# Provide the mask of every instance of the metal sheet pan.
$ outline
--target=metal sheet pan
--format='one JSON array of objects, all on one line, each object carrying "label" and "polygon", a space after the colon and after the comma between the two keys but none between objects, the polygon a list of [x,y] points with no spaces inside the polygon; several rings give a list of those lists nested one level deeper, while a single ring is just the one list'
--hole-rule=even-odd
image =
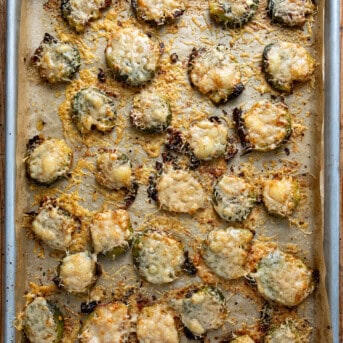
[{"label": "metal sheet pan", "polygon": [[[324,126],[325,164],[325,171],[323,176],[325,197],[324,202],[325,226],[325,244],[327,276],[327,287],[329,295],[333,329],[334,342],[339,342],[338,332],[339,326],[339,307],[338,272],[339,250],[339,125],[339,94],[339,1],[332,0],[325,3],[325,97],[325,122]],[[5,269],[4,278],[5,282],[4,321],[4,342],[15,342],[15,330],[12,325],[15,314],[15,281],[16,259],[15,214],[15,183],[16,177],[15,173],[16,127],[17,99],[18,94],[17,83],[17,59],[18,35],[20,12],[20,1],[10,1],[8,5],[7,87],[6,147],[6,196]]]}]

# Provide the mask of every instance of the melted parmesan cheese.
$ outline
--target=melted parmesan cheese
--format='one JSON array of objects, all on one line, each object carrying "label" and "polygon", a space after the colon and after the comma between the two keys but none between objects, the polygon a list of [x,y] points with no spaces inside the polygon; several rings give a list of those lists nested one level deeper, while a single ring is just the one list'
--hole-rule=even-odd
[{"label": "melted parmesan cheese", "polygon": [[306,21],[307,17],[314,12],[315,7],[312,0],[269,0],[269,8],[271,9],[271,13],[274,20],[279,21],[286,25],[293,26],[298,26],[303,25]]},{"label": "melted parmesan cheese", "polygon": [[240,336],[229,342],[232,343],[254,343],[254,341],[247,335],[243,335],[245,336]]},{"label": "melted parmesan cheese", "polygon": [[68,15],[66,17],[67,20],[72,27],[74,27],[77,32],[82,32],[85,28],[86,24],[91,20],[99,18],[101,14],[100,10],[106,7],[108,2],[107,0],[67,0]]},{"label": "melted parmesan cheese", "polygon": [[54,43],[43,43],[41,46],[41,50],[39,54],[37,64],[39,71],[40,75],[50,83],[54,83],[62,81],[70,81],[80,65],[80,56],[78,51],[75,46],[68,43],[58,42],[57,43],[53,42]]},{"label": "melted parmesan cheese", "polygon": [[197,336],[202,336],[206,331],[219,328],[223,323],[226,315],[224,307],[222,302],[217,299],[215,295],[211,294],[211,292],[205,289],[194,293],[189,297],[184,298],[182,302],[181,313],[181,319],[183,323],[191,332]]},{"label": "melted parmesan cheese", "polygon": [[70,169],[72,158],[72,151],[65,142],[64,140],[50,138],[46,139],[30,153],[29,157],[27,160],[27,167],[29,175],[32,179],[45,184],[50,184],[60,177],[66,175]]},{"label": "melted parmesan cheese", "polygon": [[140,343],[178,343],[179,341],[178,332],[175,323],[173,313],[164,306],[157,304],[149,307],[145,307],[140,314],[137,321],[137,336]]},{"label": "melted parmesan cheese", "polygon": [[255,203],[255,197],[253,193],[253,187],[242,178],[233,176],[225,175],[219,181],[214,188],[214,208],[221,218],[228,221],[241,221],[247,218]]},{"label": "melted parmesan cheese", "polygon": [[268,332],[264,340],[265,343],[309,343],[310,341],[311,328],[306,321],[302,321],[296,322],[292,320],[288,319],[284,322],[277,326],[271,327]]},{"label": "melted parmesan cheese", "polygon": [[175,280],[180,274],[184,261],[184,252],[181,243],[163,233],[157,232],[148,232],[139,238],[135,246],[140,274],[148,281],[155,284],[169,283]]},{"label": "melted parmesan cheese", "polygon": [[130,317],[128,311],[128,306],[120,302],[116,302],[105,305],[99,305],[86,321],[81,331],[79,338],[81,343],[122,343],[126,342],[130,331]]},{"label": "melted parmesan cheese", "polygon": [[241,75],[237,64],[232,62],[232,60],[227,50],[224,46],[220,45],[220,46],[204,51],[199,51],[199,55],[195,57],[190,74],[190,78],[193,84],[198,88],[201,93],[206,94],[214,92],[218,92],[227,94],[228,90],[230,93],[236,85],[241,82]]},{"label": "melted parmesan cheese", "polygon": [[252,146],[255,150],[272,150],[277,148],[286,138],[289,134],[291,129],[291,118],[287,106],[281,103],[273,104],[267,101],[261,101],[253,105],[253,107],[242,116],[246,130],[246,139]]},{"label": "melted parmesan cheese", "polygon": [[159,132],[167,128],[170,121],[171,113],[168,103],[159,95],[147,90],[143,90],[140,94],[136,95],[133,100],[133,106],[130,115],[133,123],[135,127],[144,131],[155,131]]},{"label": "melted parmesan cheese", "polygon": [[58,326],[54,319],[54,314],[49,307],[47,302],[45,298],[41,297],[37,297],[32,303],[27,306],[24,313],[24,317],[23,324],[25,329],[25,333],[30,342],[35,343],[54,343],[58,336]]},{"label": "melted parmesan cheese", "polygon": [[55,249],[61,250],[65,250],[69,247],[72,242],[72,235],[80,226],[78,222],[69,213],[58,207],[46,203],[39,211],[32,224],[32,230],[36,236],[46,244],[51,247]]},{"label": "melted parmesan cheese", "polygon": [[290,216],[293,212],[299,201],[300,197],[299,191],[298,184],[292,177],[285,177],[280,180],[268,180],[264,181],[262,194],[263,196],[263,201],[266,207],[269,212],[283,217]]},{"label": "melted parmesan cheese", "polygon": [[137,28],[131,27],[125,27],[127,28],[118,29],[109,41],[106,50],[106,60],[109,67],[113,69],[116,74],[118,79],[124,81],[133,86],[138,86],[152,79],[157,68],[160,57],[160,53],[159,46],[142,31]]},{"label": "melted parmesan cheese", "polygon": [[225,154],[228,138],[228,128],[226,124],[212,122],[208,120],[202,120],[192,125],[189,131],[189,135],[188,142],[196,157],[203,160],[210,160],[210,159],[222,156]]},{"label": "melted parmesan cheese", "polygon": [[115,211],[108,211],[96,214],[93,220],[90,228],[95,254],[108,252],[114,248],[119,247],[124,247],[128,246],[128,242],[132,235],[130,229],[130,220],[127,211],[123,210],[119,210]]},{"label": "melted parmesan cheese", "polygon": [[84,134],[90,132],[95,126],[97,130],[104,132],[112,130],[115,125],[116,114],[112,100],[104,93],[98,89],[93,87],[90,87],[82,90],[75,95],[72,104],[72,115],[80,132]]},{"label": "melted parmesan cheese", "polygon": [[276,250],[263,257],[258,266],[257,272],[253,275],[257,283],[258,290],[261,295],[268,300],[274,301],[285,306],[295,306],[302,302],[313,290],[312,273],[301,260],[296,258],[289,254]]},{"label": "melted parmesan cheese", "polygon": [[160,176],[157,182],[158,199],[161,206],[169,210],[170,211],[184,213],[192,213],[196,212],[200,208],[204,206],[205,194],[203,189],[199,182],[188,172],[180,170],[174,170],[170,168]]},{"label": "melted parmesan cheese", "polygon": [[218,229],[211,231],[205,243],[206,247],[204,253],[204,258],[207,265],[218,275],[226,279],[237,279],[247,274],[245,266],[246,260],[248,253],[249,243],[253,240],[253,235],[250,231],[245,229],[228,228],[226,229]]},{"label": "melted parmesan cheese", "polygon": [[124,155],[119,155],[115,153],[102,153],[97,160],[97,168],[98,172],[96,176],[97,181],[102,185],[107,188],[117,190],[123,188],[130,188],[132,181],[132,170],[130,161],[124,158]]},{"label": "melted parmesan cheese", "polygon": [[217,21],[231,23],[237,23],[237,24],[241,21],[245,21],[247,17],[252,16],[255,11],[256,10],[252,8],[255,4],[254,0],[210,0],[209,3],[210,10],[210,14],[214,16]]},{"label": "melted parmesan cheese", "polygon": [[303,82],[308,80],[315,68],[315,61],[311,55],[301,46],[299,44],[286,42],[278,42],[271,47],[268,53],[268,66],[267,71],[275,82],[278,82],[287,85],[292,84],[293,81]]},{"label": "melted parmesan cheese", "polygon": [[183,0],[136,0],[137,12],[138,17],[144,20],[148,21],[152,21],[159,25],[163,25],[167,19],[173,19],[178,16],[182,14],[185,9],[184,2]]},{"label": "melted parmesan cheese", "polygon": [[60,268],[60,273],[59,275],[63,286],[68,292],[73,293],[85,293],[94,282],[95,281],[96,261],[96,256],[92,256],[87,252],[81,252],[66,256],[62,261]]}]

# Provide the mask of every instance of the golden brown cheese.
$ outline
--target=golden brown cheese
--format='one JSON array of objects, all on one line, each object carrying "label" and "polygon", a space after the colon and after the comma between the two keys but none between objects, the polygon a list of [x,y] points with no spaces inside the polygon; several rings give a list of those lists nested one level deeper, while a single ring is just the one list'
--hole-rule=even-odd
[{"label": "golden brown cheese", "polygon": [[165,233],[156,231],[147,232],[136,238],[133,248],[133,253],[134,261],[141,275],[148,281],[155,284],[160,284],[169,283],[175,280],[180,274],[185,260],[184,255],[183,247],[181,243],[175,239],[166,235]]},{"label": "golden brown cheese", "polygon": [[212,122],[209,120],[203,120],[195,123],[190,127],[187,140],[195,156],[199,159],[204,160],[208,160],[222,156],[225,154],[227,144],[228,140],[228,128],[226,124],[222,123]]},{"label": "golden brown cheese", "polygon": [[268,300],[276,302],[285,306],[295,306],[301,303],[313,291],[314,287],[312,272],[301,260],[289,254],[284,253],[278,250],[275,250],[262,258],[258,265],[257,270],[253,275],[256,281],[259,293]]},{"label": "golden brown cheese", "polygon": [[200,183],[188,172],[181,170],[174,170],[169,168],[158,178],[157,183],[158,199],[161,206],[166,209],[173,212],[188,213],[194,213],[204,205],[205,197],[204,191]]},{"label": "golden brown cheese", "polygon": [[123,210],[117,210],[115,211],[107,211],[96,214],[93,218],[90,230],[94,248],[94,252],[97,254],[101,253],[105,254],[109,252],[115,248],[128,248],[129,240],[133,237],[130,228],[130,219],[127,211]]},{"label": "golden brown cheese", "polygon": [[108,65],[113,71],[117,79],[126,83],[132,86],[139,86],[151,80],[154,76],[158,66],[161,51],[159,45],[150,38],[144,32],[137,28],[133,27],[126,27],[124,28],[120,28],[114,32],[108,43],[106,50],[106,60]]},{"label": "golden brown cheese", "polygon": [[162,25],[169,19],[173,19],[179,17],[183,13],[185,9],[185,5],[183,0],[133,0],[132,3],[135,10],[138,18],[149,22],[153,22],[158,25]]},{"label": "golden brown cheese", "polygon": [[297,181],[292,177],[286,177],[286,176],[281,179],[264,180],[263,185],[263,191],[262,189],[263,202],[269,212],[282,217],[286,217],[291,215],[296,207],[300,200],[300,194],[299,185]]},{"label": "golden brown cheese", "polygon": [[81,343],[122,343],[126,342],[130,332],[130,325],[131,323],[128,306],[123,303],[117,302],[97,306],[94,312],[89,317],[83,325],[79,338]]},{"label": "golden brown cheese", "polygon": [[87,292],[96,280],[96,256],[92,255],[87,252],[74,253],[76,254],[67,255],[62,261],[60,266],[59,275],[62,286],[64,287],[67,292],[78,294]]},{"label": "golden brown cheese", "polygon": [[179,337],[175,322],[173,313],[164,305],[156,304],[156,305],[145,307],[140,313],[138,317],[137,324],[137,337],[140,343],[179,343]]},{"label": "golden brown cheese", "polygon": [[206,241],[205,242],[205,246],[203,256],[206,263],[216,274],[226,279],[236,279],[244,276],[247,272],[245,265],[249,249],[249,246],[253,238],[253,233],[246,229],[234,228],[228,228],[224,229],[216,229],[210,232]]},{"label": "golden brown cheese", "polygon": [[48,138],[46,139],[42,139],[39,144],[34,146],[33,150],[30,151],[26,160],[27,170],[30,177],[37,182],[44,184],[51,184],[59,178],[66,175],[70,170],[73,154],[71,149],[63,139]]}]

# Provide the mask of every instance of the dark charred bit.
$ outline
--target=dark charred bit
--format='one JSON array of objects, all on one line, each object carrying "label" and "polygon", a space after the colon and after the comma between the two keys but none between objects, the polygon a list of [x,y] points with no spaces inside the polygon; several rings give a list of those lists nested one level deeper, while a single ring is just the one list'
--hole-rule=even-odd
[{"label": "dark charred bit", "polygon": [[184,256],[185,257],[185,261],[183,265],[183,269],[187,274],[191,275],[195,275],[197,273],[197,269],[193,263],[189,256],[189,252],[187,251],[185,251]]},{"label": "dark charred bit", "polygon": [[173,17],[176,18],[180,17],[184,12],[184,10],[178,10],[173,13]]},{"label": "dark charred bit", "polygon": [[320,280],[320,273],[318,269],[314,269],[312,273],[313,281],[316,286],[319,284]]},{"label": "dark charred bit", "polygon": [[180,168],[177,162],[177,156],[176,156],[169,152],[164,152],[163,151],[162,156],[163,163],[168,164],[168,163],[172,165],[175,170],[180,169]]},{"label": "dark charred bit", "polygon": [[242,117],[243,112],[242,111],[240,108],[235,108],[233,111],[233,118],[237,132],[241,142],[243,149],[244,147],[245,153],[251,151],[251,147],[249,143],[246,139],[246,134],[245,130],[244,121]]},{"label": "dark charred bit", "polygon": [[136,288],[135,287],[131,287],[127,290],[126,291],[124,295],[123,294],[122,300],[124,303],[128,303],[129,300],[131,296],[135,294],[136,290]]},{"label": "dark charred bit", "polygon": [[195,340],[199,341],[204,342],[204,336],[197,336],[186,327],[184,327],[184,333],[186,337],[187,338],[191,340]]},{"label": "dark charred bit", "polygon": [[252,277],[249,275],[245,275],[244,278],[247,284],[253,287],[256,287],[256,280]]},{"label": "dark charred bit", "polygon": [[235,157],[236,154],[238,153],[237,140],[233,138],[229,138],[228,141],[224,157],[227,162],[228,162]]},{"label": "dark charred bit", "polygon": [[238,83],[234,88],[231,94],[225,99],[224,103],[226,103],[226,102],[234,99],[238,97],[244,91],[245,87],[243,84],[244,83]]},{"label": "dark charred bit", "polygon": [[158,193],[156,187],[156,177],[155,175],[151,175],[149,178],[149,185],[147,189],[148,197],[153,200],[156,201],[158,201]]},{"label": "dark charred bit", "polygon": [[172,53],[170,56],[170,59],[172,63],[177,63],[179,59],[178,55],[176,53]]},{"label": "dark charred bit", "polygon": [[101,276],[103,272],[102,267],[99,263],[96,263],[95,275],[97,276]]},{"label": "dark charred bit", "polygon": [[155,167],[157,171],[159,174],[162,173],[163,167],[163,163],[158,161],[156,161]]},{"label": "dark charred bit", "polygon": [[45,33],[43,40],[43,43],[58,43],[58,41],[55,37],[48,33]]},{"label": "dark charred bit", "polygon": [[138,182],[134,181],[134,183],[133,181],[131,187],[129,190],[126,196],[125,197],[125,207],[127,208],[131,206],[135,200],[138,192],[139,186]]},{"label": "dark charred bit", "polygon": [[162,42],[159,43],[160,53],[162,54],[163,53],[165,48],[165,44]]},{"label": "dark charred bit", "polygon": [[55,285],[59,288],[62,288],[62,285],[61,280],[59,276],[55,276],[52,280]]},{"label": "dark charred bit", "polygon": [[127,342],[130,343],[139,343],[138,336],[137,338],[137,333],[133,332],[131,332],[128,337]]},{"label": "dark charred bit", "polygon": [[[192,51],[189,57],[188,64],[188,76],[193,69],[194,64],[196,59],[200,54],[205,52],[206,50],[206,48],[197,48],[193,47]],[[189,76],[189,80],[192,86],[194,86],[194,84],[192,82],[190,77]]]},{"label": "dark charred bit", "polygon": [[26,147],[27,147],[27,152],[30,153],[37,147],[43,143],[45,139],[43,135],[37,135],[30,139],[29,140]]},{"label": "dark charred bit", "polygon": [[259,325],[260,331],[264,333],[267,332],[268,328],[269,328],[273,312],[273,308],[267,303],[265,303],[261,311],[260,312],[260,321]]},{"label": "dark charred bit", "polygon": [[104,69],[99,68],[99,72],[97,76],[97,77],[99,81],[99,82],[104,83],[106,82],[106,76],[104,71],[102,70]]},{"label": "dark charred bit", "polygon": [[193,170],[197,169],[200,165],[201,163],[199,159],[191,152],[189,154],[189,167],[192,171]]},{"label": "dark charred bit", "polygon": [[220,123],[222,122],[220,118],[217,116],[211,116],[210,118],[209,116],[209,121],[213,123]]},{"label": "dark charred bit", "polygon": [[96,301],[92,301],[87,303],[85,302],[81,303],[81,313],[85,314],[89,314],[93,312],[98,304],[100,303]]},{"label": "dark charred bit", "polygon": [[173,128],[169,128],[167,131],[167,142],[165,143],[165,147],[169,150],[174,151],[179,153],[183,153],[187,152],[187,144],[183,136],[181,131],[178,130]]},{"label": "dark charred bit", "polygon": [[286,147],[284,150],[286,155],[289,156],[290,155],[290,151],[289,148]]}]

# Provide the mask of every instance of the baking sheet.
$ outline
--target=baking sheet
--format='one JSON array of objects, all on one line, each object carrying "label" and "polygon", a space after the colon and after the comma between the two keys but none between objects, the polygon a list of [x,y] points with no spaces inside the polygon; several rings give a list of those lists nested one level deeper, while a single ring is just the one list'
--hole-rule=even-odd
[{"label": "baking sheet", "polygon": [[[45,31],[51,32],[51,25],[56,25],[51,23],[50,18],[42,8],[42,3],[39,1],[23,1],[22,6],[21,35],[19,71],[20,97],[18,115],[18,122],[21,123],[23,119],[29,124],[29,127],[18,125],[17,158],[17,193],[16,212],[18,215],[16,218],[16,228],[18,248],[17,289],[17,312],[22,309],[24,302],[22,295],[29,289],[27,281],[32,280],[41,275],[40,268],[48,268],[45,260],[39,260],[38,264],[34,265],[38,258],[32,252],[35,248],[33,240],[28,244],[26,233],[22,228],[23,219],[22,214],[33,209],[34,201],[32,194],[42,192],[32,188],[31,184],[26,181],[23,165],[23,160],[25,146],[27,139],[38,132],[37,127],[37,122],[42,119],[47,123],[41,131],[47,135],[52,135],[56,136],[56,128],[61,133],[61,123],[58,117],[57,108],[65,103],[64,96],[64,86],[58,87],[48,87],[36,79],[34,73],[28,65],[28,61],[34,50],[40,42]],[[292,159],[305,161],[302,167],[307,166],[307,170],[299,169],[296,174],[306,174],[304,177],[304,182],[307,186],[311,185],[312,194],[307,194],[318,200],[317,204],[319,204],[319,198],[320,158],[313,158],[313,156],[320,156],[320,146],[314,143],[320,141],[322,114],[323,116],[322,80],[321,69],[319,66],[316,78],[316,91],[310,90],[310,84],[301,88],[301,92],[308,87],[304,95],[296,92],[285,100],[292,110],[296,107],[299,100],[298,95],[303,95],[311,105],[302,111],[297,116],[297,121],[299,128],[303,126],[304,122],[298,121],[299,118],[305,120],[305,125],[310,127],[304,138],[297,142],[292,142],[290,145],[291,155],[290,159]],[[309,247],[314,246],[313,242],[321,241],[321,219],[318,215],[320,208],[311,208],[310,212],[306,214],[309,218],[316,218],[318,221],[309,223],[311,228],[317,227],[311,235],[298,228],[292,227],[291,229],[296,241],[306,241],[307,245],[302,246],[298,256],[306,257],[314,263],[313,267],[319,268],[321,272],[321,282],[319,287],[315,294],[299,308],[299,312],[307,316],[314,312],[315,321],[312,325],[317,328],[313,337],[313,341],[323,342],[330,341],[330,332],[325,330],[329,324],[326,317],[321,317],[325,309],[326,305],[324,285],[324,270],[320,245],[315,254],[313,250],[308,251]],[[202,44],[207,44],[211,38],[206,36],[201,26],[203,19],[198,14],[199,9],[206,12],[206,2],[195,1],[189,3],[187,14],[183,17],[179,23],[180,29],[183,30],[181,36],[186,38],[182,47],[173,46],[170,42],[166,44],[167,50],[173,51],[177,51],[181,61],[186,61],[188,55],[193,45],[193,40],[190,36],[189,29],[193,30],[192,35],[195,32],[202,37]],[[191,96],[197,96],[199,106],[193,107],[189,107],[195,112],[199,112],[208,111],[214,114],[222,114],[223,107],[230,114],[234,107],[243,103],[249,98],[256,100],[260,98],[259,92],[253,90],[253,84],[249,81],[247,88],[243,96],[226,106],[216,109],[212,106],[204,99],[193,92]],[[277,221],[271,222],[269,217],[266,227],[266,232],[262,232],[260,227],[255,228],[258,234],[266,234],[271,235],[278,234],[281,238],[281,246],[286,247],[290,243],[288,234],[285,230],[287,223]],[[317,52],[317,60],[321,61],[321,52],[320,47],[322,42],[321,29],[323,22],[323,9],[321,8],[316,18],[316,37],[320,39],[314,45]],[[137,230],[140,227],[143,220],[142,213],[142,200],[130,209],[135,218]],[[227,32],[218,29],[217,35],[214,41],[218,42],[228,43],[227,38]],[[144,149],[139,149],[132,154],[136,166],[141,158],[145,158],[144,153]],[[74,148],[79,146],[78,136],[72,135],[67,138]],[[252,37],[250,43],[255,51],[260,51],[263,46]],[[303,155],[296,153],[296,144],[300,142],[301,147],[306,147],[309,143],[309,147]],[[333,107],[331,105],[329,113],[333,116],[332,120],[337,119],[339,112],[337,112],[337,106]],[[257,153],[254,162],[257,165],[267,159],[272,159],[273,154],[267,154],[261,162]],[[47,273],[47,278],[39,277],[36,281],[45,283],[51,281],[51,273]],[[34,13],[35,18],[45,18],[42,23],[32,22],[30,14]],[[44,104],[48,102],[55,104],[48,109],[40,101],[44,97]],[[184,107],[180,112],[182,116],[191,115]],[[230,163],[237,169],[239,165],[239,158]],[[332,150],[332,146],[325,145],[330,149],[329,153],[331,157],[337,157]],[[7,218],[9,218],[9,213],[14,213],[14,208],[7,207]],[[278,154],[278,158],[285,159],[285,153],[281,150]],[[99,52],[103,51],[105,39],[99,45]],[[62,121],[65,126],[70,124],[67,119],[62,117]],[[156,210],[155,205],[150,205],[150,210],[153,214]],[[124,92],[124,96],[128,93],[126,89],[122,90],[120,87],[115,90]],[[90,75],[86,73],[80,75],[86,80]],[[331,246],[338,245],[338,240],[333,240]],[[141,199],[143,199],[144,185],[141,188]],[[337,232],[338,227],[333,227],[334,232],[330,230],[331,234]],[[9,265],[9,259],[7,259],[7,272],[10,272]],[[329,290],[334,287],[332,282],[329,281]],[[182,21],[186,21],[191,20],[187,25],[182,25]],[[114,132],[113,140],[116,140],[118,132]],[[108,203],[114,206],[116,199],[112,200]],[[7,230],[11,224],[10,219],[7,220]],[[239,59],[244,63],[244,58],[240,56],[235,56]],[[96,65],[105,65],[102,59]],[[13,313],[8,313],[7,319],[13,317]],[[260,6],[260,10],[265,7],[263,0]],[[331,83],[326,84],[326,90],[330,89]],[[123,107],[120,112],[124,114],[127,108]],[[8,181],[8,188],[12,185],[12,179]],[[302,204],[302,210],[307,209],[306,204]],[[182,220],[186,225],[188,218],[182,218]],[[95,211],[99,205],[98,203],[94,208],[88,208]],[[12,156],[10,150],[7,150],[7,156]],[[334,212],[328,217],[334,220]],[[64,187],[67,184],[62,182],[58,185]],[[334,304],[338,305],[336,293]],[[163,33],[162,37],[168,37],[168,33]],[[123,148],[125,148],[126,142],[121,142]],[[84,190],[85,197],[90,190]],[[275,231],[275,226],[279,227],[280,231]],[[83,67],[88,69],[92,66],[87,65]],[[245,72],[249,76],[249,67]],[[92,143],[92,139],[88,142],[83,142],[87,144]],[[264,97],[270,96],[270,93],[266,93]],[[50,13],[53,17],[53,6]],[[305,114],[309,112],[313,113],[310,116]],[[90,205],[86,200],[85,206]],[[14,253],[13,247],[9,252]],[[169,39],[162,39],[165,43]],[[182,65],[180,72],[184,72]],[[328,185],[327,178],[324,185]],[[127,7],[122,10],[126,13]],[[243,161],[247,162],[249,156]],[[196,22],[201,22],[199,27]],[[186,95],[192,90],[187,90]],[[313,174],[313,179],[308,175]],[[13,114],[16,108],[12,108]],[[306,156],[312,156],[309,160]],[[92,178],[89,175],[90,184]],[[69,299],[72,303],[75,299]],[[111,15],[108,11],[106,16]],[[335,239],[333,234],[330,238]],[[237,48],[236,52],[242,50]],[[180,77],[180,84],[182,81],[182,77]],[[335,222],[330,221],[333,226]],[[259,61],[256,58],[256,65]],[[53,0],[49,2],[53,5]],[[259,15],[264,15],[261,11]],[[330,53],[330,57],[335,54]],[[328,179],[332,181],[332,176]],[[10,239],[10,234],[6,239]],[[81,148],[80,155],[83,153]],[[28,264],[32,267],[27,268]],[[241,43],[243,47],[246,44]],[[8,297],[8,300],[14,298]],[[332,195],[333,191],[328,194]],[[320,94],[319,98],[316,94]],[[333,33],[331,38],[334,38]],[[326,177],[331,176],[326,174]],[[51,189],[46,192],[51,192]],[[327,79],[326,82],[331,81]],[[13,198],[7,200],[13,200]]]}]

